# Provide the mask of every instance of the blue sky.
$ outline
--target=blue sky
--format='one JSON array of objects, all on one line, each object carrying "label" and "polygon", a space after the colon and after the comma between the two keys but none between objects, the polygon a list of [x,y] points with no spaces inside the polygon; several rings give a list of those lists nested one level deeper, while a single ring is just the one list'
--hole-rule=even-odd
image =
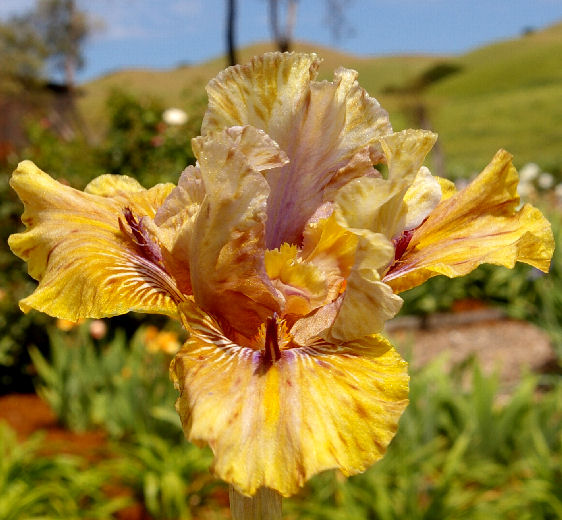
[{"label": "blue sky", "polygon": [[[525,27],[540,28],[562,20],[562,0],[348,0],[350,6],[345,10],[354,33],[334,42],[325,22],[325,0],[299,0],[295,38],[333,47],[358,55],[370,55],[400,53],[460,53],[491,41],[518,36]],[[104,28],[95,33],[85,47],[86,66],[78,78],[83,81],[122,67],[172,67],[179,63],[196,63],[224,53],[224,36],[225,0],[78,0],[79,5],[94,17],[103,21]],[[238,0],[237,41],[241,45],[270,39],[266,0]],[[33,6],[34,0],[0,0],[0,19]]]}]

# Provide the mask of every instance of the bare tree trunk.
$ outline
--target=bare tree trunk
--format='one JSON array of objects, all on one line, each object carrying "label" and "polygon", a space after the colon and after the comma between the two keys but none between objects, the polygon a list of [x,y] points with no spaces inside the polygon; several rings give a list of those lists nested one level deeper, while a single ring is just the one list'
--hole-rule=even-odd
[{"label": "bare tree trunk", "polygon": [[76,69],[75,60],[73,56],[67,55],[64,60],[65,82],[67,86],[70,90],[74,90],[75,80],[75,73]]},{"label": "bare tree trunk", "polygon": [[296,23],[297,5],[297,0],[288,0],[288,10],[286,24],[286,28],[285,35],[287,43],[287,52],[290,48],[292,44],[294,29]]},{"label": "bare tree trunk", "polygon": [[280,36],[278,16],[278,0],[269,0],[269,13],[271,29],[274,41],[275,41],[280,51]]},{"label": "bare tree trunk", "polygon": [[68,0],[66,5],[68,12],[67,16],[69,21],[67,29],[70,33],[72,45],[72,48],[68,48],[64,58],[64,75],[66,84],[70,91],[74,90],[75,82],[75,76],[77,67],[76,56],[79,51],[75,48],[74,39],[74,30],[75,28],[74,23],[76,16],[76,4],[74,0]]},{"label": "bare tree trunk", "polygon": [[231,66],[236,65],[238,62],[236,54],[235,39],[235,32],[236,10],[236,0],[227,0],[227,10],[226,29],[226,33],[228,60],[228,64]]},{"label": "bare tree trunk", "polygon": [[273,38],[276,43],[277,47],[280,52],[285,52],[289,51],[291,47],[294,28],[296,22],[297,4],[297,0],[287,0],[287,13],[284,30],[280,31],[279,14],[279,0],[269,0],[270,22]]}]

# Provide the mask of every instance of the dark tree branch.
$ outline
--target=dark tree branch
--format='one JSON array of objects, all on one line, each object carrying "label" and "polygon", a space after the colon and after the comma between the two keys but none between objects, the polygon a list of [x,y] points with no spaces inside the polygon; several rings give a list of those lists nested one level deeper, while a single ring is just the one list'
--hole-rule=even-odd
[{"label": "dark tree branch", "polygon": [[238,61],[236,53],[235,38],[236,5],[236,0],[227,0],[227,8],[226,31],[226,38],[228,58],[228,64],[231,66],[236,65]]}]

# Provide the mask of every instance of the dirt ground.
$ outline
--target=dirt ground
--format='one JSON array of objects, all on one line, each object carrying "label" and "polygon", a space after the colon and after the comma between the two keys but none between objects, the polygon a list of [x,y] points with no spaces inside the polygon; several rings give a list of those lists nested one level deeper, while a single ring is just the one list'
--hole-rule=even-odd
[{"label": "dirt ground", "polygon": [[434,314],[425,322],[416,317],[399,318],[388,324],[386,332],[401,353],[409,359],[414,367],[419,367],[439,356],[445,356],[447,366],[459,363],[475,356],[486,373],[497,372],[503,385],[509,387],[515,385],[522,374],[526,371],[541,373],[553,371],[556,366],[556,358],[548,336],[544,331],[527,322],[507,319],[496,309],[484,308],[466,312],[449,314]]}]

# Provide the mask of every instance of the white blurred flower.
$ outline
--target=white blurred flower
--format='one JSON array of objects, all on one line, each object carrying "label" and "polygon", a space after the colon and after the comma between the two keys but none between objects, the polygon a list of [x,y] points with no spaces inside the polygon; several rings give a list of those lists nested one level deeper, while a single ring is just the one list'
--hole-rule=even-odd
[{"label": "white blurred flower", "polygon": [[527,163],[520,169],[519,173],[519,177],[521,182],[530,182],[537,178],[541,172],[540,167],[535,163]]},{"label": "white blurred flower", "polygon": [[555,194],[558,200],[562,202],[562,183],[558,184],[557,184],[555,188],[554,187]]},{"label": "white blurred flower", "polygon": [[520,181],[517,189],[518,193],[521,197],[526,198],[532,195],[535,191],[535,189],[532,183],[528,181]]},{"label": "white blurred flower", "polygon": [[458,192],[465,188],[469,184],[469,180],[464,178],[460,178],[455,180],[455,186]]},{"label": "white blurred flower", "polygon": [[544,172],[545,173],[541,173],[537,180],[537,183],[539,187],[546,190],[552,188],[554,184],[554,178],[552,174]]},{"label": "white blurred flower", "polygon": [[167,108],[163,113],[162,117],[164,122],[169,125],[174,126],[180,126],[186,123],[188,119],[188,114],[184,110],[177,108]]}]

